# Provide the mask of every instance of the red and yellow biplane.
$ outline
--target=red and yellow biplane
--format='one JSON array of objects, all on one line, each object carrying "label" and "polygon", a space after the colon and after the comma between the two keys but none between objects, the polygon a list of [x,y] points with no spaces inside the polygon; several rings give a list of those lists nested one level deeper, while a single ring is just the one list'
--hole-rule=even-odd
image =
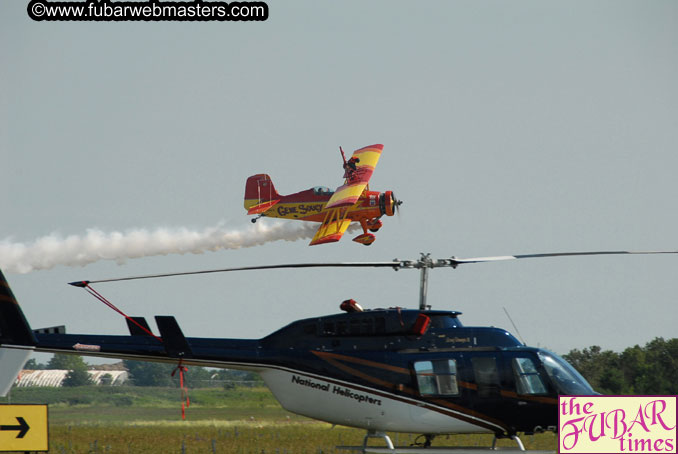
[{"label": "red and yellow biplane", "polygon": [[278,194],[268,174],[257,174],[247,178],[244,201],[244,206],[248,215],[257,215],[252,222],[263,216],[316,222],[322,223],[309,245],[315,245],[339,241],[351,222],[359,222],[364,232],[352,240],[365,245],[371,245],[375,240],[375,235],[367,231],[376,232],[383,226],[380,219],[383,215],[392,216],[402,202],[396,199],[391,190],[383,193],[369,190],[369,182],[383,150],[383,145],[375,144],[356,150],[348,161],[341,149],[344,171],[344,184],[333,191],[326,187],[319,186],[289,195],[283,196]]}]

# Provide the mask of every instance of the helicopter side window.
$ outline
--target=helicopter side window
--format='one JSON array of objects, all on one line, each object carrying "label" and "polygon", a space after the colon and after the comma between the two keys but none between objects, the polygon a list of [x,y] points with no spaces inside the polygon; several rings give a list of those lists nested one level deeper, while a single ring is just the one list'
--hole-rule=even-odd
[{"label": "helicopter side window", "polygon": [[456,375],[457,371],[455,360],[436,360],[432,361],[421,361],[414,363],[414,367],[420,394],[423,395],[442,395],[447,396],[459,394]]},{"label": "helicopter side window", "polygon": [[360,320],[356,319],[352,319],[351,321],[350,319],[350,334],[353,335],[357,335],[361,334],[360,329]]},{"label": "helicopter side window", "polygon": [[325,335],[332,335],[336,334],[335,328],[335,324],[330,322],[326,322],[328,323],[324,323],[323,330]]},{"label": "helicopter side window", "polygon": [[361,332],[365,334],[373,334],[374,330],[373,328],[374,322],[373,318],[364,318],[362,321],[362,325]]},{"label": "helicopter side window", "polygon": [[531,358],[512,358],[512,366],[515,379],[517,393],[525,395],[528,394],[544,394],[547,392],[544,384],[538,372],[535,364]]},{"label": "helicopter side window", "polygon": [[495,357],[475,357],[471,359],[472,364],[479,397],[496,397],[500,395],[500,384],[498,371]]},{"label": "helicopter side window", "polygon": [[384,317],[376,317],[375,320],[375,333],[380,334],[384,334],[386,330],[386,322]]},{"label": "helicopter side window", "polygon": [[337,334],[340,335],[344,335],[348,334],[347,323],[346,321],[341,321],[337,322]]},{"label": "helicopter side window", "polygon": [[313,335],[317,334],[316,333],[316,325],[314,324],[308,324],[303,327],[303,330],[304,334]]}]

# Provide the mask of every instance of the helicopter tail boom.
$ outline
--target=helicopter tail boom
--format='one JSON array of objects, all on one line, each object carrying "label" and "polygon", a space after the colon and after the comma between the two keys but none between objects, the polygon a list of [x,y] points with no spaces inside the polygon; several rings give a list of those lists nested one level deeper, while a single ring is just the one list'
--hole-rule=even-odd
[{"label": "helicopter tail boom", "polygon": [[35,337],[10,287],[2,272],[0,270],[0,344],[4,345],[7,344],[27,346],[34,346],[37,342]]},{"label": "helicopter tail boom", "polygon": [[5,396],[29,357],[32,349],[36,344],[36,339],[17,302],[4,276],[0,270],[0,363],[2,367],[0,371],[0,396]]}]

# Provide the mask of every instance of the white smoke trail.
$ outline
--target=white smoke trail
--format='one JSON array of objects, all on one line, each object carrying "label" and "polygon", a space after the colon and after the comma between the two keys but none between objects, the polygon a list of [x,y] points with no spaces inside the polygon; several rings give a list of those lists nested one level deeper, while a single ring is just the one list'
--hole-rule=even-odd
[{"label": "white smoke trail", "polygon": [[236,249],[252,247],[275,241],[293,241],[312,238],[320,224],[303,222],[267,222],[263,220],[247,228],[233,230],[220,226],[212,227],[199,231],[182,228],[169,229],[161,228],[151,231],[144,229],[107,233],[92,228],[83,236],[72,235],[65,237],[53,234],[39,238],[29,244],[12,242],[8,240],[0,240],[0,268],[7,272],[22,273],[53,268],[58,265],[75,266],[82,266],[102,260],[113,260],[123,264],[127,259],[172,254],[198,254],[226,249]]}]

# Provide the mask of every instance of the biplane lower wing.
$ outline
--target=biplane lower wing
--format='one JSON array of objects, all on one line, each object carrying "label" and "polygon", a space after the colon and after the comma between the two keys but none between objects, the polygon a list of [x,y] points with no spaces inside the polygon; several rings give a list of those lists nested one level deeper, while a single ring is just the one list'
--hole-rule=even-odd
[{"label": "biplane lower wing", "polygon": [[348,217],[348,210],[339,208],[328,210],[323,222],[316,233],[309,245],[313,245],[329,243],[339,241],[352,221]]}]

